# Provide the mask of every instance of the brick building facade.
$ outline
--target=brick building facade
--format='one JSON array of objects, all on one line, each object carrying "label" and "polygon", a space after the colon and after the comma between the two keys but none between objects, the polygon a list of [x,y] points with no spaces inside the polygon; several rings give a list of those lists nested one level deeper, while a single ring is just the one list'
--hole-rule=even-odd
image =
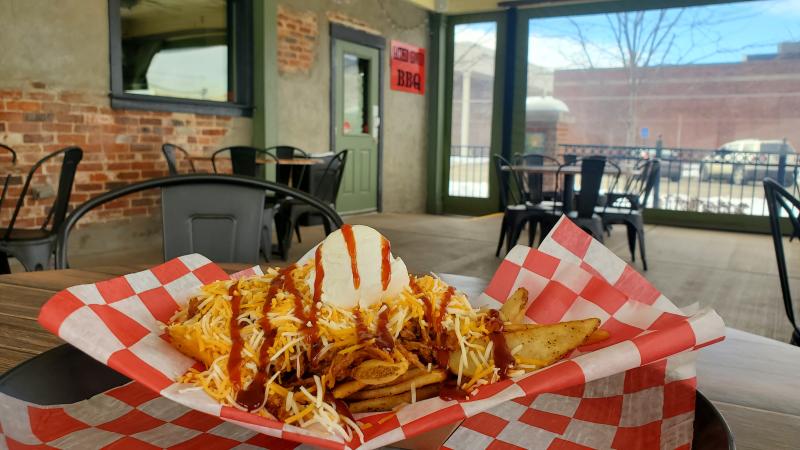
[{"label": "brick building facade", "polygon": [[[626,69],[559,70],[554,73],[554,96],[568,104],[572,121],[562,143],[610,145],[653,144],[657,136],[661,135],[665,146],[689,148],[717,148],[724,143],[739,139],[788,139],[796,145],[800,144],[800,59],[776,58],[769,60],[755,60],[740,63],[669,66],[639,70],[641,83],[634,97]],[[633,104],[634,112],[631,126],[636,142],[627,142],[629,102]],[[648,128],[650,139],[642,143],[641,128]]]},{"label": "brick building facade", "polygon": [[[160,146],[167,141],[182,146],[192,154],[201,155],[226,146],[254,144],[257,125],[271,133],[268,145],[293,145],[314,153],[330,151],[329,132],[330,49],[329,24],[334,22],[384,37],[388,46],[391,38],[427,47],[427,11],[409,4],[378,4],[369,0],[361,0],[335,6],[323,0],[277,1],[274,25],[276,59],[271,67],[277,72],[277,84],[270,96],[275,114],[267,119],[276,123],[257,123],[250,117],[164,112],[112,108],[110,98],[109,25],[107,0],[65,0],[57,9],[47,0],[10,0],[0,7],[0,16],[7,19],[0,32],[4,48],[0,60],[0,142],[16,149],[19,158],[7,197],[0,211],[0,223],[7,223],[29,167],[48,153],[74,144],[82,148],[85,153],[75,178],[71,206],[118,186],[168,174]],[[397,167],[401,159],[409,170],[384,172],[384,211],[423,211],[425,206],[425,97],[388,90],[388,77],[385,81],[384,167]],[[136,218],[158,223],[158,195],[129,196],[88,215],[81,224],[130,222]],[[33,181],[33,194],[27,198],[17,227],[39,227],[47,215],[58,181],[58,163],[48,163]],[[388,58],[383,57],[384,71],[388,71]],[[0,165],[6,162],[0,151]],[[202,164],[200,170],[211,171]]]}]

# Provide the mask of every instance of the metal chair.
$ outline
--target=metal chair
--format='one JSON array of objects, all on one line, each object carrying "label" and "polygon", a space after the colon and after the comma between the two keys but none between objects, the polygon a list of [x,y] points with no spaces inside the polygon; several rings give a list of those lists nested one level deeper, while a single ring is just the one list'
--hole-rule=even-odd
[{"label": "metal chair", "polygon": [[[2,205],[7,195],[8,187],[12,178],[12,173],[9,172],[6,176],[3,185],[2,193],[0,195],[0,210],[2,210]],[[10,147],[4,144],[0,143],[0,150],[2,150],[11,153],[11,164],[16,166],[17,160],[17,155],[15,151]]]},{"label": "metal chair", "polygon": [[[581,164],[581,189],[577,201],[576,210],[568,212],[567,216],[580,227],[591,234],[598,241],[603,242],[603,225],[602,218],[594,212],[600,195],[599,193],[607,162],[607,158],[600,156],[590,156],[582,158],[577,158],[573,161],[567,162],[560,166],[556,174],[556,186],[558,192],[559,181],[564,167]],[[542,225],[550,227],[541,231],[545,236],[552,228],[549,222]],[[621,170],[614,162],[610,163],[618,168],[614,184],[619,177]],[[563,199],[565,203],[573,199]],[[552,212],[556,212],[555,206]]]},{"label": "metal chair", "polygon": [[499,187],[503,216],[499,238],[495,256],[499,257],[504,239],[506,243],[506,253],[517,241],[526,223],[529,227],[529,245],[531,245],[536,231],[537,224],[541,224],[543,230],[553,226],[561,214],[560,208],[555,204],[543,206],[534,204],[527,200],[528,197],[523,186],[523,179],[508,160],[500,155],[493,155],[496,174],[499,181]]},{"label": "metal chair", "polygon": [[265,191],[292,197],[293,201],[306,206],[324,217],[327,222],[326,233],[343,225],[341,217],[330,206],[311,195],[287,186],[250,177],[201,174],[187,174],[153,179],[130,185],[105,193],[82,204],[65,220],[59,232],[56,253],[56,269],[68,268],[67,254],[69,234],[80,218],[90,211],[104,204],[130,194],[151,189],[161,188],[164,244],[164,258],[168,259],[188,253],[198,252],[218,262],[232,262],[257,263],[263,225],[263,206]]},{"label": "metal chair", "polygon": [[280,160],[286,160],[298,158],[301,159],[307,159],[312,158],[310,154],[299,148],[291,146],[280,145],[271,147],[265,149],[265,151],[275,156],[278,163],[276,170],[276,181],[280,183],[290,185],[294,188],[309,192],[309,187],[306,175],[308,166],[304,165],[297,166],[293,165],[280,164]]},{"label": "metal chair", "polygon": [[258,162],[259,157],[272,161],[276,164],[279,162],[276,156],[264,149],[246,146],[232,146],[216,150],[211,157],[212,166],[214,173],[218,173],[217,160],[222,153],[228,152],[230,156],[232,172],[235,175],[254,177],[264,180],[264,165]]},{"label": "metal chair", "polygon": [[638,239],[643,269],[648,271],[645,253],[645,235],[643,217],[643,212],[649,199],[652,190],[660,175],[660,161],[655,158],[638,163],[635,169],[639,174],[630,178],[626,184],[625,193],[608,193],[605,205],[601,207],[596,207],[596,212],[600,214],[605,230],[609,229],[611,225],[621,224],[626,226],[628,243],[632,261],[635,262],[635,247]]},{"label": "metal chair", "polygon": [[184,149],[174,144],[168,143],[162,144],[162,150],[168,165],[169,175],[175,175],[179,174],[177,158],[177,153],[181,153],[184,159],[188,161],[191,173],[196,173],[196,169],[193,162],[190,158],[190,154]]},{"label": "metal chair", "polygon": [[[264,150],[275,156],[278,163],[275,170],[275,180],[279,183],[289,185],[295,188],[306,192],[310,192],[308,176],[308,165],[297,165],[281,164],[281,160],[302,159],[310,159],[311,155],[303,150],[292,146],[280,145],[267,148]],[[299,242],[301,242],[300,226],[298,222],[295,227],[294,231]]]},{"label": "metal chair", "polygon": [[[3,233],[0,242],[0,273],[10,273],[10,268],[8,262],[8,255],[17,258],[27,271],[43,270],[49,267],[52,255],[55,249],[57,233],[65,218],[69,204],[76,171],[84,152],[78,147],[67,147],[46,156],[33,165],[27,175],[8,226]],[[52,159],[63,155],[59,178],[58,189],[52,205],[44,222],[39,229],[17,229],[15,225],[34,176],[42,165]]]},{"label": "metal chair", "polygon": [[[531,173],[526,175],[526,188],[528,200],[534,204],[542,204],[543,202],[554,201],[558,194],[554,191],[545,192],[543,189],[544,175],[540,173]],[[525,166],[542,166],[547,162],[553,165],[559,166],[560,162],[555,158],[546,155],[538,154],[517,154],[513,160],[517,164]]]},{"label": "metal chair", "polygon": [[[325,165],[313,165],[308,172],[309,182],[312,187],[310,194],[320,201],[333,208],[335,205],[345,168],[349,150],[345,149],[336,154],[322,158],[328,161]],[[275,219],[280,253],[282,259],[286,260],[291,244],[292,232],[298,226],[300,218],[308,218],[312,216],[320,217],[318,213],[306,205],[299,203],[291,198],[280,202]],[[330,222],[322,215],[322,223],[326,233],[330,233]]]},{"label": "metal chair", "polygon": [[794,197],[775,180],[767,176],[763,181],[769,213],[770,229],[772,235],[778,268],[778,272],[785,310],[793,329],[790,341],[792,345],[800,346],[800,330],[796,321],[790,287],[783,245],[783,237],[781,229],[781,214],[785,213],[792,227],[791,237],[800,236],[800,200]]}]

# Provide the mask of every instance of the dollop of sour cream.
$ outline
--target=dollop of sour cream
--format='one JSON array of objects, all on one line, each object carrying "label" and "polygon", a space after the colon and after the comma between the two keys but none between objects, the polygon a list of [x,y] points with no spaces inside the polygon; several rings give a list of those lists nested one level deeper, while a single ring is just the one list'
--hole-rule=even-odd
[{"label": "dollop of sour cream", "polygon": [[[354,240],[355,260],[360,281],[357,288],[354,281],[352,261],[344,234],[341,229],[330,234],[321,243],[321,263],[323,272],[321,301],[341,308],[350,309],[357,307],[365,308],[379,302],[384,298],[390,298],[399,294],[409,283],[409,275],[405,264],[401,259],[389,254],[390,276],[387,288],[383,290],[382,265],[382,249],[384,237],[376,230],[370,227],[361,225],[353,225],[351,229]],[[307,282],[313,291],[315,285],[316,269],[311,269]],[[314,248],[299,262],[313,258]]]}]

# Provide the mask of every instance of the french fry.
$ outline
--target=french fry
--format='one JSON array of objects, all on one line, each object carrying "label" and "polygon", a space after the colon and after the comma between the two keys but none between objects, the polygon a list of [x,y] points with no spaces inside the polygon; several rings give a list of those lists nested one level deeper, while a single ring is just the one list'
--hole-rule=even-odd
[{"label": "french fry", "polygon": [[339,399],[345,398],[357,392],[367,386],[366,384],[356,380],[353,380],[345,382],[339,383],[332,390],[334,398]]},{"label": "french fry", "polygon": [[505,324],[502,331],[506,332],[521,331],[530,329],[542,326],[541,324],[530,324],[523,323],[519,324]]},{"label": "french fry", "polygon": [[408,370],[408,361],[403,361],[394,363],[378,360],[368,360],[363,362],[358,366],[353,369],[351,376],[356,380],[367,385],[375,385],[390,382],[397,378]]},{"label": "french fry", "polygon": [[417,388],[444,381],[448,374],[444,370],[436,369],[400,383],[375,389],[363,390],[356,392],[346,399],[349,400],[362,400],[393,396],[409,391],[413,385]]},{"label": "french fry", "polygon": [[[368,399],[349,403],[348,408],[351,413],[371,412],[388,411],[400,404],[405,403],[411,403],[412,395],[410,391],[395,395]],[[416,389],[416,400],[419,401],[434,397],[439,394],[439,384],[433,384]]]},{"label": "french fry", "polygon": [[414,368],[410,368],[407,372],[397,378],[396,379],[386,383],[375,385],[371,385],[368,389],[373,389],[397,384],[408,380],[416,377],[424,373],[427,373],[427,370],[420,369]]},{"label": "french fry", "polygon": [[505,339],[510,350],[519,346],[520,350],[514,356],[523,359],[541,361],[544,366],[552,364],[574,349],[583,344],[586,339],[593,334],[599,325],[599,319],[594,318],[590,319],[580,320],[544,325],[519,331],[504,333]]},{"label": "french fry", "polygon": [[596,329],[592,334],[587,337],[581,345],[585,345],[594,344],[602,341],[610,337],[610,333],[606,330],[600,329]]},{"label": "french fry", "polygon": [[501,319],[505,322],[510,322],[513,324],[522,324],[525,314],[525,307],[528,301],[528,291],[524,288],[518,288],[506,301],[500,309],[499,311]]}]

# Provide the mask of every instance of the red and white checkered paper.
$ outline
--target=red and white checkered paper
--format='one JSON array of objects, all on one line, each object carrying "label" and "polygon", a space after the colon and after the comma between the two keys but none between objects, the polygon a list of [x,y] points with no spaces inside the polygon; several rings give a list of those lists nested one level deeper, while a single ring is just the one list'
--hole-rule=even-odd
[{"label": "red and white checkered paper", "polygon": [[365,431],[366,443],[345,442],[335,436],[262,418],[219,404],[201,392],[172,381],[196,362],[178,352],[163,338],[160,325],[204,283],[229,277],[219,268],[200,255],[187,255],[146,271],[90,285],[75,286],[56,295],[42,309],[39,322],[71,344],[136,381],[74,405],[38,407],[0,396],[0,427],[9,448],[43,444],[55,448],[91,446],[113,448],[184,448],[199,444],[204,448],[246,448],[251,445],[290,449],[301,443],[330,448],[377,448],[467,418],[445,445],[449,448],[688,448],[691,442],[695,383],[692,350],[723,339],[724,325],[711,309],[686,317],[632,269],[568,221],[561,221],[538,251],[520,246],[510,251],[484,293],[474,304],[499,305],[517,285],[527,287],[532,299],[526,315],[533,321],[543,323],[598,316],[613,336],[608,341],[580,349],[564,361],[525,376],[488,385],[467,401],[424,400],[395,412],[359,415],[360,422],[372,424]]}]

